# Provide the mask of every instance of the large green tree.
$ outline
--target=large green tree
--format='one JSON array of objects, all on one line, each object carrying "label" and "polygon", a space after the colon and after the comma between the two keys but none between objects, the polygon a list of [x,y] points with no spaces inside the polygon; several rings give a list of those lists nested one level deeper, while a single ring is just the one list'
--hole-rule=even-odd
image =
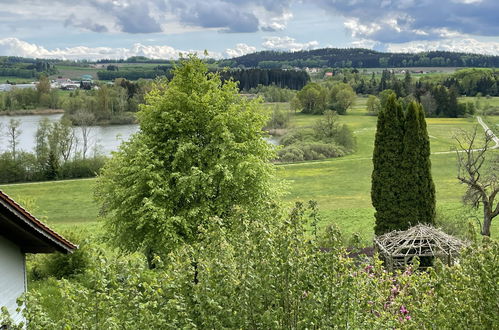
[{"label": "large green tree", "polygon": [[421,106],[415,102],[412,102],[408,105],[405,117],[402,160],[402,170],[401,185],[403,185],[400,206],[402,214],[399,220],[400,227],[397,229],[405,229],[411,226],[420,223],[425,223],[434,224],[435,210],[435,189],[431,174],[430,145],[423,111]]},{"label": "large green tree", "polygon": [[170,83],[158,82],[155,89],[149,93],[138,115],[140,131],[122,145],[105,166],[98,180],[96,195],[107,218],[106,226],[109,234],[122,249],[129,251],[144,251],[148,256],[167,253],[183,243],[191,243],[200,239],[203,228],[215,217],[222,219],[224,226],[230,228],[232,215],[236,212],[246,212],[255,220],[271,207],[277,193],[273,166],[269,161],[276,157],[273,147],[264,140],[262,129],[267,119],[257,100],[248,100],[239,96],[237,84],[231,81],[222,82],[218,74],[208,73],[206,65],[199,59],[192,57],[181,62]]},{"label": "large green tree", "polygon": [[403,230],[419,223],[426,223],[433,224],[435,215],[435,189],[431,174],[430,145],[423,111],[421,106],[415,102],[410,102],[404,115],[401,104],[396,98],[395,94],[390,94],[378,117],[377,128],[373,158],[374,167],[372,177],[372,203],[376,210],[375,217],[375,234],[379,235],[394,230]]},{"label": "large green tree", "polygon": [[387,99],[386,106],[382,108],[378,116],[373,157],[373,165],[371,197],[373,206],[376,210],[375,215],[375,234],[377,235],[397,229],[399,229],[399,220],[402,215],[400,205],[402,190],[402,161],[404,126],[404,117],[402,107],[393,92]]}]

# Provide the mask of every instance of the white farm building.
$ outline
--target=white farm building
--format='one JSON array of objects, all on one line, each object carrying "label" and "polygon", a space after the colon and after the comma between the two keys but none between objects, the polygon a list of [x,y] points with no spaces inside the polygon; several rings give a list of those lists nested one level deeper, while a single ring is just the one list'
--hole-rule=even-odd
[{"label": "white farm building", "polygon": [[16,313],[17,304],[15,300],[27,290],[26,276],[25,259],[25,253],[49,253],[58,251],[64,253],[72,253],[77,247],[42,223],[7,195],[0,191],[0,306],[6,306],[14,321],[18,322],[22,320],[21,314]]}]

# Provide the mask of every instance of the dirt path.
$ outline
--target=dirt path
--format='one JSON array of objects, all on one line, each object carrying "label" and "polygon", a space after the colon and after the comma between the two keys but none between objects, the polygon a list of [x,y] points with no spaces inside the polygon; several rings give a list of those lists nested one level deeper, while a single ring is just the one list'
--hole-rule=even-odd
[{"label": "dirt path", "polygon": [[[495,149],[499,148],[499,138],[495,135],[493,131],[489,129],[489,128],[485,123],[480,116],[476,116],[478,122],[482,127],[487,135],[487,136],[491,137],[492,141],[496,144],[488,149]],[[446,151],[444,152],[435,152],[431,154],[448,154],[457,152],[455,151]],[[479,151],[483,149],[481,149],[475,149],[472,151]],[[465,152],[463,151],[458,151],[461,152]]]},{"label": "dirt path", "polygon": [[477,116],[477,119],[479,123],[483,128],[488,137],[491,137],[492,141],[496,144],[489,149],[495,149],[499,148],[499,139],[495,134],[485,123],[480,116]]}]

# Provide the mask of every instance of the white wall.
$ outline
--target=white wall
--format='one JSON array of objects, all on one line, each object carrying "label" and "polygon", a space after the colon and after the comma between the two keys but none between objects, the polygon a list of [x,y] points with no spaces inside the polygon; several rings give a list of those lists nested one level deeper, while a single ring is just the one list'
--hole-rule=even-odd
[{"label": "white wall", "polygon": [[16,321],[22,321],[21,315],[17,314],[16,311],[17,305],[16,300],[25,290],[26,285],[25,268],[25,255],[20,251],[20,247],[0,235],[0,306],[6,306],[13,319]]}]

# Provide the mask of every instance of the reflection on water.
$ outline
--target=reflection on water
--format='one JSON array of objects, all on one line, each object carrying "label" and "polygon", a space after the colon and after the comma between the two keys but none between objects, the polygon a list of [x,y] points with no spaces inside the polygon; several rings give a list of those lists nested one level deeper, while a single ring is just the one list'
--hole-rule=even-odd
[{"label": "reflection on water", "polygon": [[[21,122],[20,128],[21,132],[18,149],[24,151],[33,152],[35,147],[35,135],[40,121],[44,118],[48,118],[51,122],[59,120],[63,114],[53,114],[51,115],[38,115],[16,116],[0,116],[0,152],[5,152],[8,148],[8,139],[6,135],[6,129],[11,119],[15,119]],[[129,137],[138,130],[138,125],[113,125],[111,126],[95,126],[91,128],[90,137],[90,145],[92,150],[96,149],[100,152],[107,155],[116,150],[122,141],[128,140]],[[82,141],[80,128],[75,127],[75,133],[77,138]]]}]

